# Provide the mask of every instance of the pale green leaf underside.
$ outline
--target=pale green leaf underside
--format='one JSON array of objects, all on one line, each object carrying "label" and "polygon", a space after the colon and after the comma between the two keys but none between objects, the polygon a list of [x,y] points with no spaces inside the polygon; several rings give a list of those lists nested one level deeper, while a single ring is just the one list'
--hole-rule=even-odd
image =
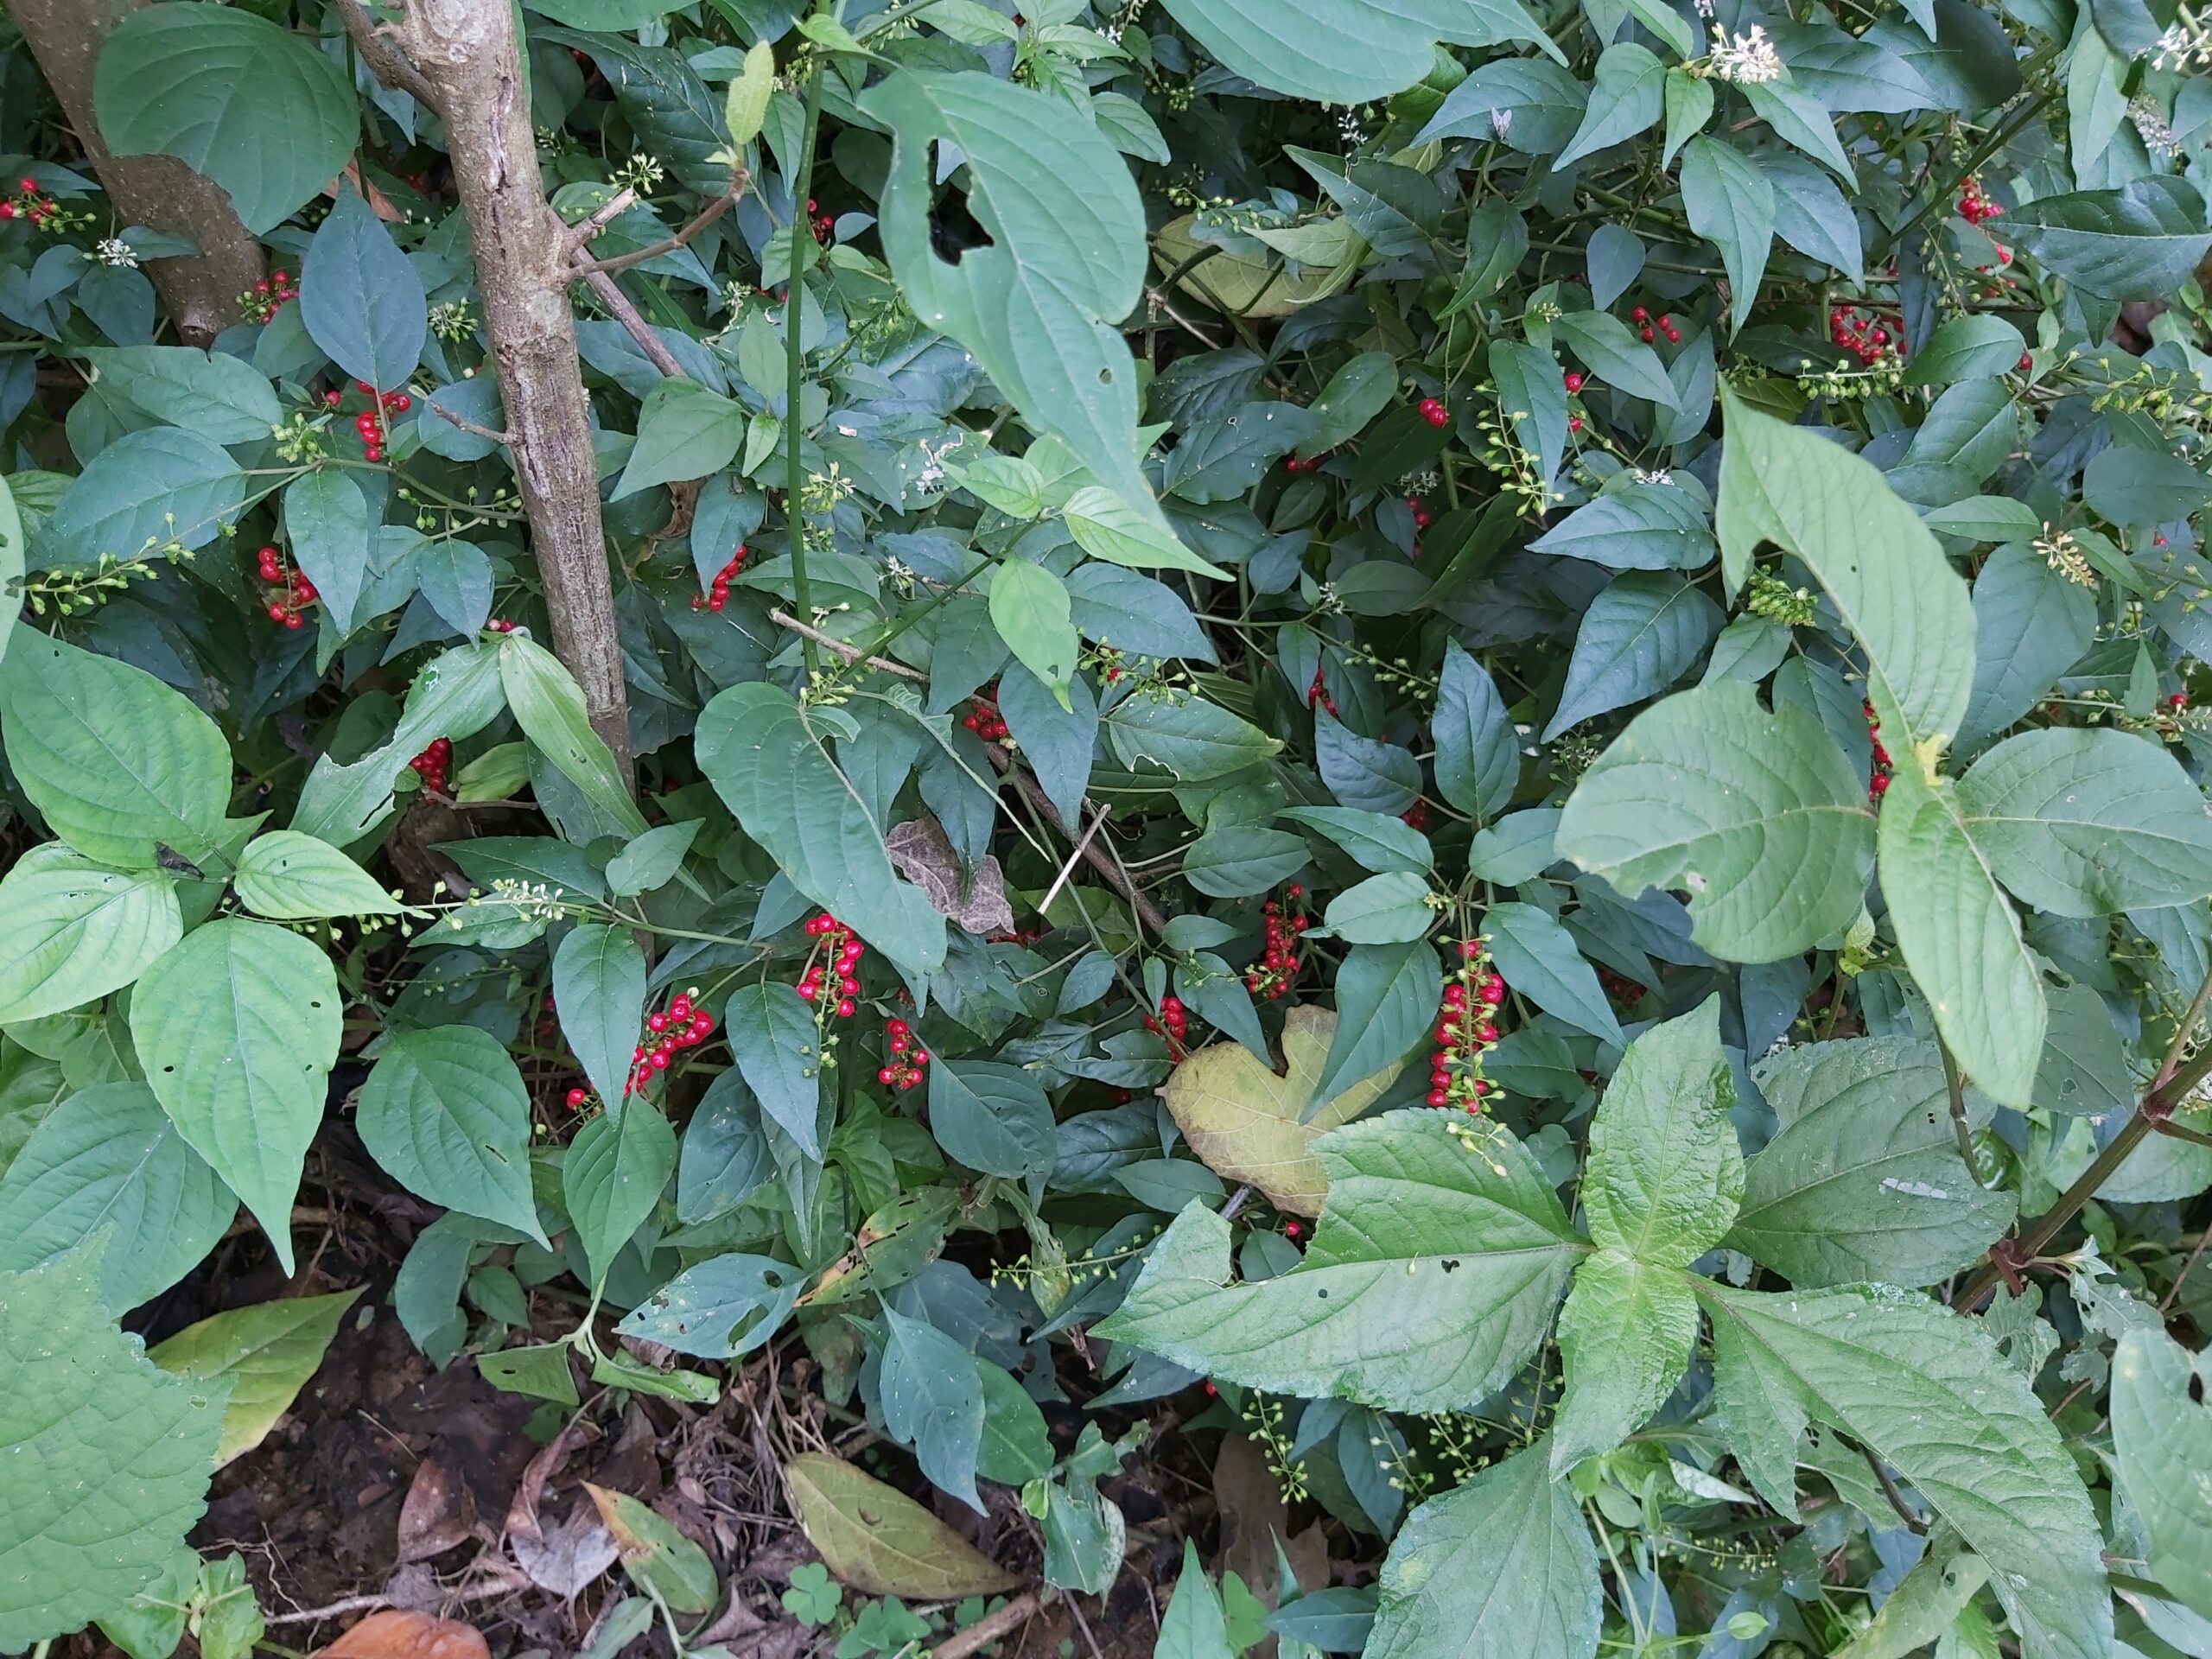
[{"label": "pale green leaf underside", "polygon": [[2212,1406],[2205,1403],[2204,1363],[2157,1331],[2133,1331],[2123,1338],[2113,1363],[2112,1427],[2121,1484],[2150,1535],[2152,1570],[2162,1585],[2203,1617],[2212,1619]]},{"label": "pale green leaf underside", "polygon": [[1516,0],[1163,0],[1168,13],[1222,64],[1260,86],[1300,99],[1331,103],[1359,103],[1402,91],[1430,71],[1438,41],[1483,47],[1516,40],[1535,41],[1556,59],[1560,54]]},{"label": "pale green leaf underside", "polygon": [[158,873],[112,871],[82,858],[57,842],[31,849],[0,881],[0,1023],[38,1019],[81,1006],[130,983],[182,937],[182,919],[174,881]]}]

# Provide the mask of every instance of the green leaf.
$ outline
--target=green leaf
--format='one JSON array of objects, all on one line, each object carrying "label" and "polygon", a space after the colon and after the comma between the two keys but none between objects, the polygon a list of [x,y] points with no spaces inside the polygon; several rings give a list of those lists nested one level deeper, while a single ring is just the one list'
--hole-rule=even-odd
[{"label": "green leaf", "polygon": [[1395,870],[1374,875],[1345,889],[1329,902],[1324,920],[1334,936],[1351,944],[1382,945],[1411,942],[1424,938],[1438,920],[1439,912],[1430,906],[1430,886],[1423,875]]},{"label": "green leaf", "polygon": [[163,3],[127,15],[106,38],[94,73],[93,100],[101,138],[116,155],[173,155],[226,190],[248,230],[257,235],[270,231],[321,192],[346,167],[359,132],[353,88],[337,60],[317,51],[308,40],[249,11],[202,3]]},{"label": "green leaf", "polygon": [[226,1382],[229,1389],[213,1463],[219,1468],[260,1443],[315,1372],[344,1313],[361,1294],[358,1288],[330,1294],[291,1298],[228,1310],[195,1323],[149,1351],[147,1357],[167,1373],[201,1383]]},{"label": "green leaf", "polygon": [[1135,768],[1146,761],[1164,769],[1182,782],[1200,782],[1238,772],[1275,754],[1282,742],[1214,702],[1185,691],[1131,697],[1118,705],[1103,722],[1112,753],[1123,766]]},{"label": "green leaf", "polygon": [[1738,962],[1770,962],[1796,956],[1851,924],[1860,910],[1873,861],[1874,824],[1862,783],[1839,747],[1812,716],[1789,704],[1765,712],[1750,684],[1722,682],[1669,696],[1637,717],[1580,779],[1560,821],[1557,852],[1632,898],[1649,887],[1688,892],[1693,939],[1716,956]]},{"label": "green leaf", "polygon": [[364,1145],[384,1169],[413,1192],[441,1206],[508,1226],[544,1243],[537,1217],[529,1165],[530,1103],[520,1073],[501,1042],[474,1026],[451,1025],[393,1034],[360,1090],[356,1122]]},{"label": "green leaf", "polygon": [[719,1580],[712,1561],[701,1547],[648,1505],[628,1495],[587,1482],[585,1485],[603,1523],[620,1546],[624,1569],[632,1580],[672,1611],[696,1616],[712,1611],[719,1592]]},{"label": "green leaf", "polygon": [[291,830],[266,831],[248,843],[239,859],[234,883],[239,900],[260,916],[283,920],[402,913],[404,908],[354,861],[320,839]]},{"label": "green leaf", "polygon": [[427,334],[427,302],[422,278],[356,189],[342,186],[336,204],[317,231],[301,264],[300,317],[314,342],[350,376],[387,392],[404,387],[421,361]]},{"label": "green leaf", "polygon": [[950,1600],[968,1595],[988,1595],[1013,1589],[1019,1581],[984,1557],[922,1505],[833,1455],[809,1452],[791,1459],[782,1471],[794,1510],[808,1539],[838,1580],[866,1593],[924,1600]]},{"label": "green leaf", "polygon": [[593,1118],[570,1143],[563,1170],[563,1194],[591,1269],[594,1287],[603,1282],[618,1254],[653,1212],[677,1159],[675,1135],[666,1120],[642,1097]]},{"label": "green leaf", "polygon": [[1508,418],[1521,445],[1537,458],[1537,468],[1547,486],[1556,477],[1564,455],[1568,416],[1563,379],[1551,355],[1522,341],[1495,340],[1486,354],[1491,373],[1497,386],[1500,410]]},{"label": "green leaf", "polygon": [[1560,1316],[1558,1335],[1564,1370],[1564,1393],[1552,1432],[1550,1465],[1554,1475],[1563,1474],[1583,1459],[1609,1452],[1648,1421],[1664,1404],[1688,1368],[1700,1326],[1697,1301],[1680,1274],[1638,1260],[1624,1250],[1606,1247],[1581,1262]]},{"label": "green leaf", "polygon": [[602,1103],[616,1106],[623,1100],[633,1051],[639,1042],[647,990],[646,966],[641,949],[627,930],[601,924],[578,924],[560,941],[552,966],[553,993],[562,1030]]},{"label": "green leaf", "polygon": [[2041,1403],[1978,1325],[1921,1296],[1879,1287],[1754,1294],[1693,1278],[1690,1281],[1713,1324],[1715,1397],[1722,1433],[1759,1493],[1784,1515],[1796,1515],[1792,1475],[1799,1435],[1809,1418],[1845,1432],[1895,1469],[1991,1566],[1991,1584],[2020,1634],[2024,1651],[2071,1659],[2102,1659],[2112,1653],[2112,1618],[2097,1521],[2072,1459]]},{"label": "green leaf", "polygon": [[1618,41],[1605,47],[1598,61],[1587,111],[1571,141],[1553,162],[1554,168],[1562,168],[1580,158],[1636,137],[1662,119],[1666,66],[1649,50],[1631,41]]},{"label": "green leaf", "polygon": [[1346,807],[1294,807],[1281,810],[1277,816],[1319,832],[1365,868],[1378,872],[1395,870],[1421,872],[1429,869],[1433,858],[1426,837],[1398,818],[1387,814]]},{"label": "green leaf", "polygon": [[118,348],[89,348],[82,353],[95,372],[97,384],[164,423],[188,429],[217,444],[241,444],[267,438],[283,418],[283,410],[269,379],[239,358],[186,346],[140,346]]},{"label": "green leaf", "polygon": [[[1056,435],[1103,486],[1156,524],[1158,513],[1137,465],[1138,371],[1116,326],[1135,307],[1143,282],[1145,220],[1129,169],[1096,127],[1063,101],[978,72],[946,74],[906,69],[891,74],[860,96],[862,112],[892,130],[894,150],[880,200],[880,235],[891,267],[915,315],[967,347],[1033,429]],[[966,205],[990,238],[950,264],[931,248],[933,180],[927,170],[935,145],[955,144],[967,168]]]},{"label": "green leaf", "polygon": [[1563,926],[1548,912],[1522,902],[1492,905],[1483,916],[1484,936],[1498,969],[1509,986],[1554,1016],[1613,1046],[1624,1046],[1625,1039],[1593,972]]},{"label": "green leaf", "polygon": [[912,1448],[924,1474],[942,1490],[981,1513],[984,1508],[974,1485],[985,1416],[983,1395],[974,1357],[967,1349],[927,1322],[906,1318],[887,1304],[881,1311],[885,1332],[879,1387],[884,1424],[892,1439]]},{"label": "green leaf", "polygon": [[692,1357],[719,1360],[736,1357],[765,1345],[788,1315],[805,1281],[799,1269],[766,1256],[727,1253],[696,1264],[658,1287],[618,1325],[618,1333],[658,1344]]},{"label": "green leaf", "polygon": [[2019,734],[1986,753],[1958,783],[1957,803],[1975,847],[2012,893],[2038,910],[2075,918],[2177,905],[2212,893],[2212,823],[2203,795],[2162,745],[2119,730],[2052,728]]},{"label": "green leaf", "polygon": [[2188,461],[2164,451],[2116,443],[2099,452],[2083,470],[2082,497],[2092,511],[2119,525],[2135,528],[2156,526],[2190,516],[2212,500],[2212,479]]},{"label": "green leaf", "polygon": [[174,544],[194,550],[206,546],[243,513],[246,491],[245,475],[226,451],[199,433],[163,427],[125,434],[101,450],[73,484],[48,521],[48,532],[55,551],[84,564],[96,564],[103,554],[118,560],[145,556]]},{"label": "green leaf", "polygon": [[1153,1659],[1235,1659],[1222,1601],[1205,1571],[1193,1541],[1185,1539],[1180,1571],[1168,1608],[1161,1618]]},{"label": "green leaf", "polygon": [[2205,229],[2203,200],[2190,185],[2177,178],[2155,175],[2133,180],[2119,190],[2097,190],[2044,197],[2012,210],[2005,217],[2004,235],[2050,272],[2091,295],[2115,300],[2158,298],[2173,293],[2191,276],[2212,243]]},{"label": "green leaf", "polygon": [[[489,724],[505,707],[500,675],[501,645],[483,641],[448,650],[432,660],[416,677],[397,729],[385,746],[351,765],[340,765],[327,753],[319,759],[302,789],[291,827],[340,847],[361,840],[391,806],[393,783],[411,760],[439,735],[458,742]],[[4,695],[5,677],[0,675],[0,695]]]},{"label": "green leaf", "polygon": [[2113,1358],[2112,1375],[2112,1430],[2120,1484],[2150,1537],[2150,1568],[2163,1586],[2199,1614],[2212,1619],[2212,1407],[2207,1407],[2203,1363],[2160,1332],[2133,1329],[2122,1337]]},{"label": "green leaf", "polygon": [[654,485],[707,477],[728,467],[735,457],[747,429],[747,414],[740,404],[690,379],[664,378],[646,396],[639,412],[636,442],[613,495],[617,499]]},{"label": "green leaf", "polygon": [[1091,556],[1120,566],[1181,569],[1218,579],[1227,579],[1230,574],[1189,550],[1166,524],[1103,486],[1090,484],[1075,491],[1062,508],[1062,517],[1078,545]]},{"label": "green leaf", "polygon": [[1434,772],[1438,792],[1452,805],[1483,822],[1493,817],[1511,802],[1518,781],[1521,759],[1518,738],[1504,704],[1487,671],[1454,642],[1447,640],[1433,729],[1435,745]]},{"label": "green leaf", "polygon": [[617,896],[625,897],[656,892],[677,874],[683,858],[705,822],[696,818],[658,825],[632,840],[607,864],[605,874],[609,891]]},{"label": "green leaf", "polygon": [[1423,941],[1395,945],[1356,945],[1346,956],[1336,976],[1337,1025],[1330,1039],[1327,1057],[1306,1109],[1313,1113],[1360,1081],[1403,1060],[1435,1020],[1441,995],[1442,973],[1435,949]]},{"label": "green leaf", "polygon": [[207,1160],[260,1222],[287,1273],[292,1269],[289,1217],[308,1147],[321,1122],[327,1078],[340,1045],[342,1000],[329,958],[307,939],[269,924],[224,918],[194,931],[146,971],[131,999],[130,1031],[149,1083],[188,1143]]},{"label": "green leaf", "polygon": [[856,791],[835,766],[794,698],[769,683],[747,683],[721,691],[701,712],[694,738],[699,765],[748,835],[764,847],[797,891],[850,926],[897,964],[911,972],[933,971],[944,959],[945,922],[917,890],[895,878],[877,824]]},{"label": "green leaf", "polygon": [[1072,713],[1068,685],[1076,668],[1079,643],[1071,616],[1069,591],[1059,577],[1043,567],[1018,557],[1009,557],[993,568],[988,599],[989,611],[995,627],[1017,660],[1052,692],[1063,709]]},{"label": "green leaf", "polygon": [[956,1160],[983,1173],[1017,1178],[1050,1172],[1056,1157],[1053,1114],[1041,1084],[1021,1067],[990,1062],[938,1060],[928,1068],[931,1130],[939,1145]]},{"label": "green leaf", "polygon": [[9,1501],[0,1510],[0,1648],[16,1650],[74,1631],[96,1617],[117,1611],[168,1568],[183,1538],[203,1514],[227,1389],[199,1386],[164,1375],[102,1307],[98,1265],[90,1251],[76,1251],[25,1273],[0,1275],[0,1444],[10,1447]]},{"label": "green leaf", "polygon": [[1307,408],[1311,423],[1298,452],[1302,454],[1319,454],[1353,439],[1387,407],[1397,391],[1398,373],[1395,361],[1387,352],[1370,351],[1359,353],[1339,366]]},{"label": "green leaf", "polygon": [[1277,1209],[1307,1216],[1319,1215],[1328,1190],[1326,1169],[1312,1148],[1317,1137],[1354,1119],[1382,1094],[1403,1067],[1400,1058],[1332,1096],[1311,1119],[1301,1118],[1339,1022],[1336,1014],[1302,1005],[1287,1014],[1281,1033],[1285,1070],[1280,1076],[1243,1043],[1215,1043],[1190,1053],[1173,1071],[1160,1094],[1197,1157],[1224,1179],[1253,1184]]},{"label": "green leaf", "polygon": [[1680,170],[1685,208],[1692,229],[1717,245],[1728,274],[1732,295],[1732,333],[1741,330],[1757,297],[1775,232],[1777,213],[1773,186],[1749,157],[1732,145],[1700,135],[1683,147]]},{"label": "green leaf", "polygon": [[[1748,406],[1724,385],[1721,394],[1726,436],[1721,467],[1717,526],[1728,585],[1740,588],[1759,543],[1771,541],[1801,560],[1821,584],[1869,657],[1870,684],[1888,743],[1906,771],[1912,746],[1955,733],[1963,715],[1974,677],[1974,614],[1967,589],[1914,510],[1893,493],[1873,466],[1813,431],[1790,427]],[[1904,729],[1891,735],[1893,714]]]},{"label": "green leaf", "polygon": [[[644,46],[610,32],[579,34],[568,29],[531,29],[531,45],[542,40],[584,53],[607,78],[619,108],[643,149],[665,161],[679,182],[706,197],[720,196],[731,188],[730,137],[723,126],[723,109],[684,55],[671,46]],[[596,32],[626,27],[601,20],[585,25]],[[562,0],[563,9],[573,12],[582,0]],[[788,251],[779,267],[788,271]]]},{"label": "green leaf", "polygon": [[1531,545],[1538,550],[1588,560],[1617,569],[1656,570],[1695,569],[1711,561],[1715,543],[1704,512],[1677,486],[1630,482],[1606,492],[1568,513]]},{"label": "green leaf", "polygon": [[1567,312],[1554,321],[1553,330],[1599,380],[1630,396],[1652,401],[1673,410],[1678,401],[1665,367],[1651,347],[1638,340],[1624,322],[1605,311]]},{"label": "green leaf", "polygon": [[1745,1185],[1745,1166],[1729,1111],[1736,1098],[1732,1077],[1719,1041],[1718,995],[1709,997],[1691,1014],[1649,1027],[1629,1045],[1605,1093],[1592,1128],[1581,1198],[1592,1239],[1601,1247],[1619,1249],[1644,1263],[1684,1267],[1719,1243],[1734,1219]]},{"label": "green leaf", "polygon": [[1574,1259],[1583,1252],[1542,1173],[1510,1132],[1488,1124],[1465,1147],[1426,1109],[1394,1112],[1339,1129],[1314,1143],[1327,1173],[1328,1198],[1313,1243],[1295,1270],[1257,1283],[1230,1284],[1230,1224],[1197,1204],[1185,1210],[1154,1247],[1120,1310],[1093,1329],[1094,1335],[1135,1344],[1179,1364],[1270,1392],[1352,1400],[1410,1413],[1468,1408],[1514,1376],[1544,1334]]},{"label": "green leaf", "polygon": [[1827,110],[1809,92],[1782,79],[1769,82],[1745,82],[1739,87],[1753,109],[1784,142],[1832,168],[1845,181],[1856,187],[1856,175],[1835,134],[1834,123]]},{"label": "green leaf", "polygon": [[1484,48],[1514,41],[1533,41],[1556,60],[1566,60],[1516,0],[1400,0],[1388,4],[1365,0],[1165,0],[1167,11],[1209,54],[1233,72],[1266,88],[1299,99],[1331,103],[1361,103],[1403,90],[1430,73],[1438,41]]},{"label": "green leaf", "polygon": [[87,858],[130,869],[152,869],[161,846],[196,861],[211,856],[229,804],[229,748],[214,723],[181,696],[140,669],[84,652],[49,636],[28,635],[16,640],[0,667],[0,731],[16,780],[54,832]]},{"label": "green leaf", "polygon": [[823,1154],[817,1136],[821,1094],[815,1017],[791,984],[766,981],[740,988],[730,997],[724,1014],[725,1033],[745,1081],[766,1112],[810,1158],[818,1160]]},{"label": "green leaf", "polygon": [[1972,696],[1956,736],[1962,748],[2010,726],[2031,710],[2059,677],[2088,651],[2094,639],[2097,603],[2088,591],[2052,570],[2045,560],[2025,545],[1999,546],[1983,565],[1974,582],[1973,597],[1977,645]]},{"label": "green leaf", "polygon": [[39,1019],[84,1005],[129,984],[182,937],[182,918],[174,881],[156,872],[118,872],[85,860],[58,842],[31,848],[0,880],[0,1024]]},{"label": "green leaf", "polygon": [[726,94],[724,118],[733,150],[741,150],[760,133],[775,83],[776,74],[773,49],[765,39],[753,44],[747,53],[741,73],[731,80]]},{"label": "green leaf", "polygon": [[531,743],[604,814],[633,836],[648,829],[617,768],[612,753],[590,724],[582,691],[568,671],[554,655],[518,632],[504,635],[497,647],[501,685],[515,718]]},{"label": "green leaf", "polygon": [[1973,314],[1951,319],[1940,326],[1910,360],[1905,384],[1918,386],[1940,386],[1990,378],[2014,371],[2025,346],[2019,331],[2002,318],[1985,314]]},{"label": "green leaf", "polygon": [[127,1310],[147,1301],[183,1278],[219,1240],[236,1212],[236,1200],[207,1164],[186,1145],[146,1084],[131,1082],[98,1084],[72,1094],[41,1121],[0,1179],[0,1272],[22,1271],[63,1255],[98,1235],[105,1237],[99,1261],[100,1300],[106,1306]]},{"label": "green leaf", "polygon": [[[1748,1162],[1742,1205],[1726,1243],[1802,1287],[1866,1282],[1910,1286],[1929,1285],[1970,1266],[2011,1224],[2018,1205],[2012,1193],[1982,1189],[1959,1158],[1939,1053],[1932,1044],[1878,1038],[1820,1043],[1779,1052],[1755,1066],[1753,1076],[1780,1122],[1776,1135]],[[1979,1091],[1967,1095],[1969,1128],[1985,1128],[1994,1110]]]},{"label": "green leaf", "polygon": [[1549,1478],[1548,1454],[1540,1441],[1481,1471],[1456,1489],[1422,1504],[1408,1518],[1382,1566],[1374,1626],[1364,1649],[1367,1659],[1477,1659],[1478,1656],[1511,1653],[1518,1659],[1587,1659],[1598,1650],[1603,1609],[1597,1552],[1573,1489]]},{"label": "green leaf", "polygon": [[1658,694],[1684,674],[1719,632],[1724,618],[1719,607],[1688,581],[1671,573],[1632,571],[1616,579],[1592,603],[1581,620],[1560,703],[1541,735],[1546,742],[1588,719]]},{"label": "green leaf", "polygon": [[1262,893],[1294,877],[1312,861],[1306,839],[1294,834],[1245,823],[1212,824],[1185,848],[1180,868],[1185,879],[1199,892],[1213,897],[1241,897]]},{"label": "green leaf", "polygon": [[1878,823],[1878,865],[1884,894],[1904,962],[1928,1000],[1939,1032],[1968,1075],[1998,1103],[2026,1110],[2030,1104],[2046,1019],[2043,983],[2022,938],[2018,918],[1966,820],[1957,792],[1948,782],[1930,787],[1909,764],[1894,773]]},{"label": "green leaf", "polygon": [[766,1182],[774,1168],[758,1103],[736,1069],[721,1072],[709,1085],[683,1133],[676,1200],[678,1219],[688,1225],[710,1221],[735,1210]]}]

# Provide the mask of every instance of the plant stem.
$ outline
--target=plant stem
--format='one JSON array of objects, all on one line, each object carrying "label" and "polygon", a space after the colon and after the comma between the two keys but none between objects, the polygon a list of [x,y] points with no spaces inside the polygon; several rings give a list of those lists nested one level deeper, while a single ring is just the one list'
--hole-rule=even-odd
[{"label": "plant stem", "polygon": [[1983,1185],[1974,1167],[1971,1131],[1963,1095],[1963,1082],[1955,1060],[1948,1046],[1939,1039],[1938,1043],[1948,1097],[1950,1118],[1958,1150],[1969,1178],[1979,1186]]},{"label": "plant stem", "polygon": [[[804,385],[803,334],[804,251],[812,237],[805,206],[811,187],[822,98],[822,79],[827,66],[817,60],[807,82],[798,174],[792,188],[789,223],[791,257],[786,302],[787,397],[785,415],[787,447],[786,518],[792,568],[794,611],[802,621],[811,620],[810,588],[805,558],[801,452],[803,435],[801,411]],[[818,647],[813,639],[802,636],[802,648],[810,682],[819,670]]]}]

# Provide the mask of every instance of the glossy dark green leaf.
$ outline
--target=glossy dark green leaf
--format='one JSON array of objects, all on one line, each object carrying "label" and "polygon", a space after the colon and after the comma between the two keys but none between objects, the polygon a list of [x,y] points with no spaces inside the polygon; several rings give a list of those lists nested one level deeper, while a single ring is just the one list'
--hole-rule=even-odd
[{"label": "glossy dark green leaf", "polygon": [[404,387],[422,359],[427,335],[427,303],[422,278],[358,192],[347,187],[318,230],[301,266],[299,305],[302,321],[316,344],[351,377],[388,392]]}]

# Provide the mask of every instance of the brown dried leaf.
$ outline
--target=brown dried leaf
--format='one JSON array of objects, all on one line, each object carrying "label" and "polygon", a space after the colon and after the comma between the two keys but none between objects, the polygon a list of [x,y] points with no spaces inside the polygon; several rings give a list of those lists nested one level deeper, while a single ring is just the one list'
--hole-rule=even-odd
[{"label": "brown dried leaf", "polygon": [[320,1651],[321,1659],[489,1659],[489,1649],[484,1637],[470,1624],[416,1611],[389,1610],[371,1614]]},{"label": "brown dried leaf", "polygon": [[931,906],[969,932],[980,936],[1014,931],[1014,915],[1005,891],[1003,873],[995,855],[986,854],[976,868],[973,881],[963,886],[964,873],[958,855],[936,819],[925,817],[895,825],[885,836],[886,849],[897,871],[920,888]]},{"label": "brown dried leaf", "polygon": [[474,1504],[464,1485],[455,1481],[437,1458],[426,1457],[418,1464],[404,1502],[397,1523],[397,1559],[404,1563],[428,1560],[465,1541],[472,1534]]},{"label": "brown dried leaf", "polygon": [[570,1600],[612,1567],[619,1555],[619,1545],[589,1503],[579,1498],[567,1517],[546,1521],[541,1514],[545,1485],[591,1434],[581,1422],[571,1422],[531,1459],[512,1499],[506,1519],[509,1546],[520,1568],[539,1586]]}]

